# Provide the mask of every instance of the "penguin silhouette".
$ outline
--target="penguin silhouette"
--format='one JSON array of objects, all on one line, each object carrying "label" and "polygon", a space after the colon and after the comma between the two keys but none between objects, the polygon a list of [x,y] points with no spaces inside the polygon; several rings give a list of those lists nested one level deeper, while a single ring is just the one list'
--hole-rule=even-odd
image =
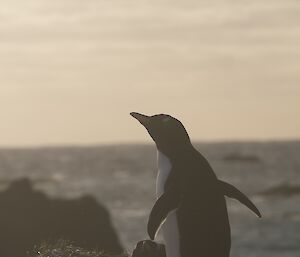
[{"label": "penguin silhouette", "polygon": [[130,115],[136,119],[145,127],[155,143],[158,151],[158,172],[156,184],[156,191],[157,199],[151,211],[148,222],[148,234],[153,241],[161,225],[163,234],[167,257],[230,257],[231,238],[230,227],[225,199],[225,196],[237,199],[249,208],[260,218],[261,214],[254,204],[241,192],[233,186],[218,179],[213,170],[208,162],[193,146],[186,130],[180,121],[170,115],[162,114],[150,116],[134,112]]}]

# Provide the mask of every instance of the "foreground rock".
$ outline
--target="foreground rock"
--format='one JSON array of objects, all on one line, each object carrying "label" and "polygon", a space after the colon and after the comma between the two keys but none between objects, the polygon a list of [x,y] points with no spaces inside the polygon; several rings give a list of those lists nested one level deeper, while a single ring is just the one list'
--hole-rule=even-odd
[{"label": "foreground rock", "polygon": [[62,238],[72,242],[74,246],[89,249],[100,249],[104,251],[117,254],[123,251],[116,234],[111,223],[108,211],[102,206],[91,196],[87,196],[74,200],[52,199],[48,198],[45,194],[39,191],[33,190],[31,183],[28,179],[22,179],[12,183],[8,189],[0,193],[0,205],[1,209],[0,214],[0,257],[24,257],[34,246],[39,244],[44,241],[53,242],[58,239]]},{"label": "foreground rock", "polygon": [[138,242],[132,254],[132,257],[166,257],[166,254],[165,245],[149,240],[143,240]]}]

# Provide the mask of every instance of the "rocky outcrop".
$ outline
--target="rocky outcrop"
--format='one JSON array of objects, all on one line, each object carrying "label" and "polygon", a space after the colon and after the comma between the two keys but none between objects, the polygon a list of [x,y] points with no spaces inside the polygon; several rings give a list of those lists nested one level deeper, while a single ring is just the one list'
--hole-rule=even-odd
[{"label": "rocky outcrop", "polygon": [[157,243],[153,241],[149,240],[143,240],[138,242],[133,252],[132,257],[166,257],[166,254],[165,247],[163,244]]},{"label": "rocky outcrop", "polygon": [[122,248],[119,242],[117,235],[112,226],[108,211],[91,196],[85,196],[78,199],[71,200],[63,199],[51,199],[45,194],[32,188],[31,182],[27,179],[22,179],[12,183],[7,190],[0,193],[0,256],[11,257],[22,257],[26,256],[26,252],[31,250],[35,245],[39,245],[42,241],[54,242],[60,239],[65,239],[71,242],[74,246],[83,247],[87,249],[98,249],[116,254],[122,252]]}]

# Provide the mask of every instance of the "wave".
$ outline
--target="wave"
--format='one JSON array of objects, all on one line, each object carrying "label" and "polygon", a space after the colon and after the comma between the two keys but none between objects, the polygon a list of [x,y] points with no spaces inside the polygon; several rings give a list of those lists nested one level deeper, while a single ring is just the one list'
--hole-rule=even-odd
[{"label": "wave", "polygon": [[279,196],[288,197],[300,194],[300,185],[294,185],[287,183],[283,183],[276,186],[270,188],[266,190],[261,192],[260,195],[267,196]]}]

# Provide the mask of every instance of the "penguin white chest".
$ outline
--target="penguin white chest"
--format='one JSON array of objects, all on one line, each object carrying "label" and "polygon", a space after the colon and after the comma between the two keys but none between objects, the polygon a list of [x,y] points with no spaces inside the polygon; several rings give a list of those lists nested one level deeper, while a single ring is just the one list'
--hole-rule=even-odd
[{"label": "penguin white chest", "polygon": [[[180,257],[179,238],[179,232],[176,214],[176,209],[168,215],[166,220],[162,227],[163,235],[165,243],[166,249],[166,253],[167,257]],[[158,151],[158,172],[156,184],[156,195],[158,199],[164,192],[164,187],[172,168],[172,165],[168,157],[162,153]]]},{"label": "penguin white chest", "polygon": [[169,158],[162,153],[158,151],[158,172],[156,184],[156,195],[158,199],[164,192],[164,187],[169,175],[172,168],[171,162],[170,162]]}]

